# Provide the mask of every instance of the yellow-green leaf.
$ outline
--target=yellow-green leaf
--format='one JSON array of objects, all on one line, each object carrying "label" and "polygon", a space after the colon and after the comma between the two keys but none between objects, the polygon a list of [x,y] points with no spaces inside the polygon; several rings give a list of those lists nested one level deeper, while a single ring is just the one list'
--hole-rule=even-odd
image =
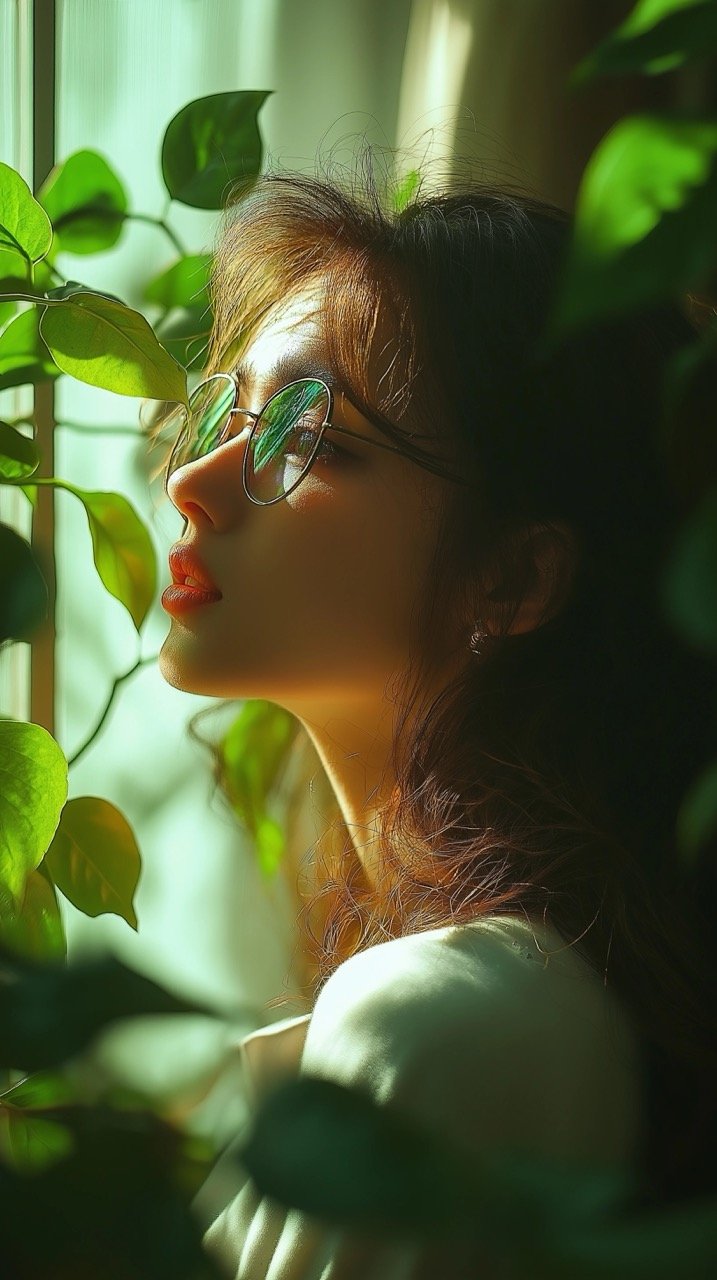
[{"label": "yellow-green leaf", "polygon": [[80,910],[92,917],[108,913],[119,915],[133,928],[137,928],[134,897],[141,869],[140,852],[132,830],[125,816],[110,802],[100,797],[84,796],[69,800],[63,810],[57,831],[45,858],[45,864],[57,887]]},{"label": "yellow-green leaf", "polygon": [[296,720],[288,711],[266,700],[252,699],[244,703],[239,714],[226,732],[219,747],[225,772],[224,785],[231,801],[255,842],[258,861],[261,869],[267,876],[272,876],[285,851],[285,837],[282,828],[267,811],[268,797],[288,759],[298,728]]},{"label": "yellow-green leaf", "polygon": [[48,1167],[72,1152],[75,1145],[75,1140],[70,1130],[60,1123],[0,1104],[0,1153],[6,1163],[22,1172],[31,1173]]},{"label": "yellow-green leaf", "polygon": [[21,903],[17,907],[9,895],[0,888],[0,941],[19,955],[36,960],[51,960],[64,959],[66,955],[66,941],[64,927],[54,886],[39,869],[31,871],[26,880]]},{"label": "yellow-green leaf", "polygon": [[70,297],[47,306],[40,321],[40,332],[59,368],[81,381],[128,396],[173,400],[187,404],[187,373],[162,346],[145,317],[126,305],[98,293],[78,292]]},{"label": "yellow-green leaf", "polygon": [[685,288],[698,287],[717,263],[717,240],[713,231],[717,220],[717,119],[690,119],[676,114],[657,117],[644,115],[622,118],[604,137],[587,162],[577,197],[575,222],[556,302],[545,341],[548,346],[568,331],[607,317],[678,296]]},{"label": "yellow-green leaf", "polygon": [[127,608],[138,631],[155,597],[157,581],[156,554],[148,530],[129,500],[117,492],[87,491],[60,481],[53,481],[75,494],[85,506],[92,538],[94,563],[104,587]]},{"label": "yellow-green leaf", "polygon": [[35,383],[58,377],[61,372],[50,356],[47,349],[38,332],[39,314],[37,306],[30,306],[7,325],[0,336],[0,390],[30,383]]},{"label": "yellow-green leaf", "polygon": [[570,87],[577,87],[599,75],[624,74],[660,74],[674,69],[691,60],[700,60],[710,56],[717,48],[717,6],[713,0],[639,0],[622,24],[596,46],[573,71],[569,81]]},{"label": "yellow-green leaf", "polygon": [[56,741],[41,725],[0,718],[0,883],[19,904],[28,875],[41,862],[57,828],[68,790],[68,768],[66,759]]},{"label": "yellow-green leaf", "polygon": [[28,185],[19,173],[5,163],[0,162],[0,248],[14,250],[33,263],[45,257],[51,246],[53,233],[50,221],[45,211],[33,196]]}]

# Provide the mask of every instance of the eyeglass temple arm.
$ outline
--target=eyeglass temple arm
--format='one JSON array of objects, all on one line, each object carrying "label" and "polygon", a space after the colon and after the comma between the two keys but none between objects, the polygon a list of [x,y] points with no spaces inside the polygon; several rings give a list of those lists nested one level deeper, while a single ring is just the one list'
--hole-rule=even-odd
[{"label": "eyeglass temple arm", "polygon": [[[354,438],[365,444],[375,445],[389,451],[409,457],[421,466],[442,478],[464,485],[470,483],[463,477],[459,477],[454,475],[440,464],[434,465],[427,459],[417,457],[406,449],[374,440],[369,440],[363,435],[342,426],[326,423],[325,428]],[[260,416],[258,412],[234,407],[229,414],[241,413],[252,418],[254,422]],[[426,435],[422,435],[417,438],[430,438]]]}]

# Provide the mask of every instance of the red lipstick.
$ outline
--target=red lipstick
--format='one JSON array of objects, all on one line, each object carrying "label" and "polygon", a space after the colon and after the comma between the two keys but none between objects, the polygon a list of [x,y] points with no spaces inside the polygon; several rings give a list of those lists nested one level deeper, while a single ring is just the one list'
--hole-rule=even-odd
[{"label": "red lipstick", "polygon": [[[191,548],[183,544],[177,544],[170,550],[168,561],[173,577],[173,582],[164,591],[161,598],[161,605],[170,613],[179,615],[199,606],[220,600],[222,595],[196,554]],[[194,580],[188,583],[187,578]]]}]

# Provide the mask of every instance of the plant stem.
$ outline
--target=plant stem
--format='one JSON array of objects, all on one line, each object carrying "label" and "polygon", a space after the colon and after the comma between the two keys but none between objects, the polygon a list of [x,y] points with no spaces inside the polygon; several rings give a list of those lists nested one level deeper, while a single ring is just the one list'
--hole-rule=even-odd
[{"label": "plant stem", "polygon": [[99,733],[107,717],[119,686],[136,672],[138,668],[151,662],[155,662],[159,655],[155,654],[144,658],[141,658],[125,673],[115,678],[110,694],[101,716],[94,730],[82,745],[68,760],[68,767],[72,767],[88,748]]},{"label": "plant stem", "polygon": [[157,218],[151,215],[136,213],[126,213],[123,217],[156,225],[163,229],[181,256],[188,256],[188,252],[174,231],[164,218]]}]

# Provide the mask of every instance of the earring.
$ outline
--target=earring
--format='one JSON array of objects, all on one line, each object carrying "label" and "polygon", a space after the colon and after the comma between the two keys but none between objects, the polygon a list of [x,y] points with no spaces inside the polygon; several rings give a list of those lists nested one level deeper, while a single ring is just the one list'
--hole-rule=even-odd
[{"label": "earring", "polygon": [[477,656],[481,656],[484,648],[484,643],[488,637],[488,633],[480,628],[479,620],[474,623],[474,629],[470,637],[468,645],[470,652]]}]

